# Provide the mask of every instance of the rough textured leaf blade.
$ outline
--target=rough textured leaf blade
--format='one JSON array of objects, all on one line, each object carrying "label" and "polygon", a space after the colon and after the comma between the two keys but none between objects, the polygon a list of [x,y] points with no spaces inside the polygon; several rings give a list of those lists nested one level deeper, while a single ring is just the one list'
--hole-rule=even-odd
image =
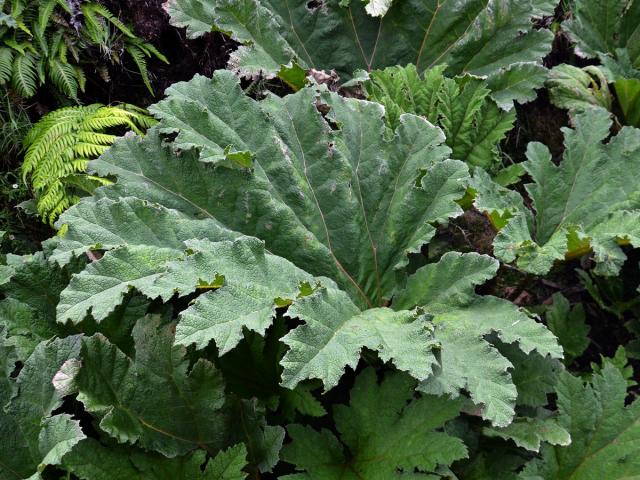
[{"label": "rough textured leaf blade", "polygon": [[[244,0],[240,1],[222,0],[207,2],[200,0],[172,0],[167,5],[174,25],[187,27],[191,36],[199,36],[213,28],[230,34],[232,38],[243,45],[232,55],[229,66],[244,76],[274,76],[285,66],[289,67],[296,63],[307,69],[328,70],[335,69],[342,78],[349,79],[356,69],[381,69],[392,65],[413,63],[422,71],[439,64],[448,64],[448,74],[471,73],[477,75],[488,75],[504,69],[520,71],[522,62],[539,62],[550,50],[552,35],[548,30],[532,30],[531,19],[549,13],[549,9],[536,1],[501,0],[456,2],[428,0],[395,1],[381,18],[368,15],[381,13],[384,9],[372,9],[378,2],[326,0],[316,4],[301,0],[291,1]],[[522,98],[522,93],[516,91],[505,95]]]},{"label": "rough textured leaf blade", "polygon": [[205,360],[198,360],[188,373],[188,360],[184,358],[184,347],[173,347],[173,324],[161,325],[158,317],[149,317],[138,322],[134,330],[134,338],[136,342],[136,358],[132,361],[102,336],[97,335],[84,340],[80,357],[82,362],[74,380],[74,384],[86,409],[100,416],[100,428],[120,442],[138,443],[145,448],[158,451],[170,457],[185,453],[197,447],[213,446],[218,448],[224,437],[224,416],[221,410],[224,403],[224,384],[220,374],[211,363]]},{"label": "rough textured leaf blade", "polygon": [[[91,163],[97,174],[118,176],[119,182],[99,191],[111,197],[132,195],[201,217],[212,217],[227,228],[263,239],[269,252],[289,259],[312,274],[331,277],[354,296],[358,295],[360,305],[376,305],[390,297],[397,281],[397,269],[406,264],[406,254],[419,249],[436,232],[432,224],[463,213],[453,201],[463,196],[467,174],[465,164],[445,160],[447,152],[441,132],[423,119],[410,115],[404,117],[393,138],[386,139],[382,109],[377,105],[352,99],[343,99],[334,94],[323,94],[322,99],[333,107],[329,117],[343,127],[335,132],[316,107],[317,91],[307,88],[281,99],[272,95],[260,103],[247,99],[241,101],[252,113],[252,128],[233,129],[220,126],[223,122],[216,112],[224,105],[245,97],[230,72],[218,71],[210,81],[199,76],[191,82],[174,85],[169,92],[170,97],[154,108],[161,116],[159,129],[178,130],[178,140],[199,131],[208,135],[207,140],[224,149],[241,140],[240,149],[253,152],[254,168],[250,171],[225,164],[210,166],[196,161],[190,153],[185,153],[178,159],[158,145],[159,141],[152,130],[143,141],[127,139],[119,143],[100,159]],[[183,165],[170,177],[161,173],[174,167],[177,161]],[[183,104],[177,100],[188,96],[199,100]],[[422,189],[415,185],[420,176]],[[204,147],[200,159],[207,155]]]},{"label": "rough textured leaf blade", "polygon": [[432,351],[434,344],[429,323],[415,313],[407,311],[396,312],[386,308],[370,309],[360,313],[353,303],[343,291],[323,289],[314,294],[296,301],[286,315],[299,318],[306,322],[289,333],[281,340],[291,348],[281,362],[284,367],[283,376],[283,386],[293,389],[300,381],[310,378],[320,378],[327,389],[334,387],[344,372],[345,365],[354,369],[359,359],[361,348],[367,347],[378,352],[384,361],[393,361],[397,368],[410,372],[416,379],[428,378],[435,360]]},{"label": "rough textured leaf blade", "polygon": [[[41,342],[33,353],[26,361],[15,383],[6,377],[11,371],[3,372],[3,381],[0,399],[4,408],[0,412],[0,430],[5,448],[0,452],[0,472],[7,478],[25,478],[42,469],[47,464],[57,464],[62,456],[84,437],[77,422],[66,415],[51,415],[62,403],[62,395],[54,387],[53,380],[58,369],[67,361],[77,357],[80,349],[80,339],[77,335],[48,342]],[[6,357],[7,352],[0,352]]]},{"label": "rough textured leaf blade", "polygon": [[[466,456],[466,449],[460,440],[449,436],[445,433],[436,431],[443,423],[457,415],[463,402],[428,396],[414,397],[415,384],[410,378],[402,374],[389,374],[378,386],[374,369],[368,369],[359,375],[351,392],[350,404],[336,407],[335,416],[337,429],[340,434],[340,441],[328,430],[317,431],[312,428],[299,425],[289,425],[288,430],[293,442],[284,449],[283,460],[295,464],[298,470],[306,471],[309,478],[327,479],[331,478],[383,480],[395,476],[398,470],[411,471],[418,469],[423,472],[433,472],[437,465],[446,465]],[[341,442],[350,448],[351,456],[350,460],[345,459]]]},{"label": "rough textured leaf blade", "polygon": [[490,437],[499,437],[507,440],[511,440],[518,446],[537,453],[540,449],[542,442],[552,445],[568,446],[571,442],[571,438],[568,432],[553,418],[524,418],[516,418],[512,424],[501,429],[493,428],[484,428],[483,433]]},{"label": "rough textured leaf blade", "polygon": [[634,478],[640,469],[638,450],[640,434],[640,405],[637,401],[625,407],[626,381],[614,366],[607,365],[600,374],[594,376],[591,384],[585,386],[582,380],[567,373],[563,374],[557,389],[560,414],[560,424],[568,430],[572,438],[571,446],[563,447],[545,446],[542,451],[542,459],[533,459],[519,477],[523,479],[543,478],[547,480],[557,480],[569,478],[580,480],[594,480],[599,478],[616,479]]},{"label": "rough textured leaf blade", "polygon": [[154,281],[165,271],[167,262],[181,256],[182,252],[170,249],[144,245],[137,245],[129,247],[122,247],[108,252],[99,260],[93,263],[80,273],[73,276],[68,286],[61,294],[57,310],[57,321],[63,323],[69,321],[76,323],[82,322],[89,313],[98,322],[104,319],[122,303],[126,294],[134,288],[154,298],[162,294],[170,298],[174,290],[158,290],[154,288]]},{"label": "rough textured leaf blade", "polygon": [[508,371],[512,364],[489,344],[485,337],[494,332],[504,343],[516,342],[524,353],[535,351],[558,358],[562,356],[562,351],[553,335],[544,327],[508,301],[492,297],[482,297],[475,294],[474,287],[483,283],[494,276],[499,263],[490,257],[472,253],[466,254],[446,253],[438,263],[423,267],[410,277],[405,288],[394,300],[394,308],[410,308],[417,305],[433,316],[433,321],[436,327],[435,336],[442,346],[440,362],[434,376],[423,383],[420,388],[429,393],[456,395],[459,389],[467,389],[475,403],[484,405],[483,417],[489,419],[496,425],[507,426],[513,416],[517,393]]},{"label": "rough textured leaf blade", "polygon": [[151,205],[147,202],[134,198],[125,198],[114,201],[106,198],[96,201],[84,201],[75,205],[61,215],[57,226],[67,225],[65,233],[45,242],[45,249],[48,253],[48,258],[62,265],[66,264],[71,258],[92,249],[107,250],[126,245],[145,245],[180,250],[184,248],[184,241],[194,238],[207,238],[213,241],[233,239],[238,235],[222,227],[213,219],[194,219],[175,210],[171,210],[158,205]]},{"label": "rough textured leaf blade", "polygon": [[[565,129],[565,152],[561,165],[554,165],[548,148],[538,143],[529,143],[525,167],[534,182],[526,186],[536,212],[535,219],[528,222],[530,214],[518,204],[505,225],[494,240],[494,250],[497,257],[506,262],[517,260],[517,265],[525,271],[536,274],[547,274],[555,261],[593,251],[597,273],[611,276],[617,274],[626,257],[617,243],[621,242],[640,245],[638,226],[640,217],[640,197],[634,177],[627,172],[640,169],[640,131],[626,126],[606,143],[601,143],[608,136],[611,122],[607,113],[601,110],[589,110],[575,116],[576,129]],[[503,205],[494,205],[493,199],[481,198],[476,202],[477,206],[490,214],[499,213]]]}]

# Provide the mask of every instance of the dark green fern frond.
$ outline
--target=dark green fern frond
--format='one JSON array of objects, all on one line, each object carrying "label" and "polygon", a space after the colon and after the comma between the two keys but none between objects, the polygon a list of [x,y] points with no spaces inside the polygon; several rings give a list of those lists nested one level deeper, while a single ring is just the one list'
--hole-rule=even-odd
[{"label": "dark green fern frond", "polygon": [[137,46],[133,44],[128,44],[124,46],[126,51],[134,62],[142,78],[143,82],[147,88],[152,94],[154,93],[152,88],[148,74],[147,62],[146,57],[143,51]]},{"label": "dark green fern frond", "polygon": [[0,48],[0,84],[5,84],[11,81],[13,70],[13,66],[14,52],[9,48]]},{"label": "dark green fern frond", "polygon": [[53,84],[62,92],[73,100],[78,101],[78,89],[81,87],[77,77],[77,70],[74,66],[57,59],[51,59],[48,64],[48,71],[49,77]]},{"label": "dark green fern frond", "polygon": [[155,121],[143,110],[131,105],[108,106],[94,104],[86,106],[66,107],[52,112],[44,117],[34,126],[25,139],[26,154],[21,170],[24,181],[29,183],[34,191],[38,212],[44,222],[53,224],[60,213],[79,200],[79,196],[89,194],[98,186],[105,183],[106,179],[96,179],[85,174],[87,163],[105,152],[118,136],[106,132],[117,128],[141,134]]},{"label": "dark green fern frond", "polygon": [[129,54],[136,65],[144,83],[150,93],[154,94],[150,81],[148,73],[147,59],[153,56],[157,58],[165,63],[169,63],[165,56],[160,53],[153,45],[147,43],[137,38],[129,39],[128,40],[124,47],[126,52]]},{"label": "dark green fern frond", "polygon": [[100,38],[104,33],[107,30],[104,24],[105,19],[126,36],[132,38],[137,38],[133,32],[122,22],[105,7],[100,4],[91,2],[83,4],[80,8],[83,14],[85,26],[91,35],[95,35],[96,39]]},{"label": "dark green fern frond", "polygon": [[[167,59],[152,45],[146,43],[135,35],[133,31],[103,5],[94,1],[82,1],[75,7],[64,0],[20,0],[0,1],[1,20],[0,25],[0,85],[9,83],[20,96],[28,98],[34,95],[38,87],[49,83],[66,96],[78,102],[78,91],[84,91],[86,80],[81,64],[88,50],[94,54],[96,46],[104,51],[111,64],[119,64],[123,53],[128,52],[139,70],[143,83],[151,91],[147,62],[148,57],[155,57],[168,64]],[[103,73],[99,73],[104,79],[109,77]]]},{"label": "dark green fern frond", "polygon": [[37,66],[37,56],[30,52],[25,52],[25,54],[20,54],[16,56],[13,62],[12,75],[12,87],[21,95],[27,98],[33,96],[38,88],[39,78]]}]

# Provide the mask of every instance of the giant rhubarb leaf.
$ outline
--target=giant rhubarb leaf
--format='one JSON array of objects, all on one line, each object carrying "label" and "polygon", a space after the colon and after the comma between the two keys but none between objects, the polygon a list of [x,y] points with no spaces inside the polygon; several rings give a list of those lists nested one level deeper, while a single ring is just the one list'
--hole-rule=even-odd
[{"label": "giant rhubarb leaf", "polygon": [[159,316],[151,316],[137,322],[133,333],[136,346],[136,355],[133,361],[102,336],[98,335],[83,340],[80,355],[80,361],[75,364],[69,363],[66,368],[72,378],[73,386],[79,393],[78,399],[83,402],[86,408],[100,417],[100,428],[121,442],[137,443],[144,448],[158,451],[171,457],[188,452],[196,447],[207,448],[219,448],[223,442],[225,419],[222,409],[225,402],[224,383],[221,375],[210,362],[200,359],[190,368],[184,347],[172,345],[174,324],[161,325]]},{"label": "giant rhubarb leaf", "polygon": [[528,353],[535,349],[544,354],[549,353],[558,358],[562,353],[555,340],[542,325],[531,320],[507,301],[493,297],[476,295],[473,288],[494,276],[498,268],[498,262],[490,257],[473,253],[466,254],[446,253],[437,264],[430,264],[418,270],[408,281],[406,287],[395,300],[394,307],[399,308],[408,308],[419,305],[434,316],[433,321],[436,327],[436,337],[442,344],[440,365],[433,376],[420,384],[419,389],[429,393],[456,395],[459,389],[467,389],[476,403],[484,406],[484,416],[493,419],[496,424],[507,425],[513,417],[517,392],[508,371],[513,365],[485,340],[485,336],[495,332],[504,343],[518,342],[521,350]]},{"label": "giant rhubarb leaf", "polygon": [[71,336],[63,339],[40,343],[25,363],[15,381],[7,376],[14,367],[10,363],[10,349],[1,343],[5,340],[0,338],[0,364],[3,368],[0,379],[0,430],[3,447],[0,451],[0,477],[10,479],[16,478],[39,477],[36,472],[41,472],[46,466],[59,464],[63,456],[85,437],[80,428],[79,422],[66,414],[51,415],[62,403],[62,395],[54,387],[55,376],[61,366],[67,361],[77,358],[80,348],[80,336]]},{"label": "giant rhubarb leaf", "polygon": [[568,430],[571,436],[571,444],[567,447],[544,445],[542,451],[542,458],[532,460],[520,475],[521,480],[588,480],[605,479],[618,480],[636,478],[640,469],[640,402],[636,401],[625,407],[626,381],[614,366],[607,364],[600,374],[595,374],[590,384],[584,385],[582,380],[564,372],[557,389],[561,425]]},{"label": "giant rhubarb leaf", "polygon": [[168,458],[156,453],[146,452],[130,446],[104,445],[93,439],[87,439],[63,457],[63,466],[81,480],[244,480],[247,474],[242,471],[246,463],[247,452],[245,446],[240,444],[220,452],[207,461],[205,452],[200,450],[181,457]]},{"label": "giant rhubarb leaf", "polygon": [[[447,257],[411,276],[407,267],[410,252],[416,252],[434,236],[436,226],[463,212],[455,201],[464,196],[468,175],[466,164],[449,159],[442,132],[419,116],[403,114],[392,136],[385,124],[384,109],[376,103],[344,98],[320,89],[307,88],[281,99],[272,95],[259,102],[244,95],[233,73],[219,70],[212,79],[198,77],[170,88],[168,98],[151,108],[161,122],[142,139],[128,136],[90,166],[95,174],[114,177],[115,182],[66,212],[59,221],[66,223],[66,233],[46,245],[51,258],[63,264],[84,250],[101,249],[108,251],[74,277],[62,294],[57,311],[59,321],[82,322],[89,312],[98,323],[111,314],[133,288],[152,299],[170,300],[174,296],[199,295],[179,313],[174,340],[181,346],[194,345],[201,351],[213,341],[221,356],[236,348],[247,329],[265,336],[278,309],[302,322],[281,337],[288,350],[281,360],[283,386],[291,389],[306,379],[320,379],[326,390],[336,385],[347,366],[355,368],[364,347],[420,380],[428,391],[455,396],[467,389],[495,425],[506,425],[513,414],[516,392],[508,371],[512,365],[493,348],[486,336],[497,333],[504,342],[516,342],[522,351],[559,356],[561,352],[550,332],[515,306],[492,297],[475,297],[472,288],[495,275],[497,262],[482,256]],[[465,280],[468,270],[479,269],[477,280]],[[430,284],[423,279],[434,269],[438,272]],[[445,285],[461,289],[458,296],[445,289]],[[163,142],[162,133],[173,135],[172,142]],[[434,352],[441,345],[440,363]]]},{"label": "giant rhubarb leaf", "polygon": [[525,186],[536,214],[533,218],[521,200],[508,202],[520,195],[508,190],[489,186],[490,179],[485,179],[485,185],[478,184],[477,208],[506,223],[494,240],[494,251],[497,257],[506,262],[517,261],[518,267],[530,273],[546,274],[555,261],[578,256],[593,250],[597,274],[616,275],[626,258],[619,244],[640,245],[640,191],[634,174],[640,171],[640,130],[627,126],[605,143],[611,124],[608,114],[602,110],[590,110],[575,116],[575,129],[565,129],[565,150],[562,162],[556,166],[552,161],[550,152],[543,144],[530,143],[527,150],[528,161],[523,164],[534,182]]},{"label": "giant rhubarb leaf", "polygon": [[552,35],[547,29],[533,29],[532,18],[554,13],[550,2],[535,0],[475,0],[460,2],[445,0],[396,0],[383,17],[372,17],[365,13],[379,3],[386,9],[391,2],[370,2],[365,6],[361,1],[325,0],[314,2],[303,0],[170,0],[166,5],[174,25],[187,28],[187,34],[194,38],[213,30],[223,31],[243,45],[230,57],[230,68],[245,76],[278,74],[286,81],[293,81],[296,69],[336,70],[342,78],[349,79],[356,69],[373,70],[399,64],[414,63],[420,72],[440,64],[447,64],[447,74],[468,73],[490,77],[502,93],[502,101],[531,99],[532,87],[540,87],[544,79],[544,68],[535,64],[550,51]]},{"label": "giant rhubarb leaf", "polygon": [[[295,465],[298,470],[307,472],[302,476],[295,475],[290,478],[354,480],[364,478],[371,480],[383,480],[402,477],[398,471],[414,473],[415,469],[422,474],[432,473],[438,465],[447,465],[466,456],[466,449],[460,440],[438,430],[447,421],[455,417],[462,407],[463,402],[426,395],[415,398],[413,379],[401,374],[390,374],[378,385],[374,369],[366,369],[358,378],[351,392],[350,404],[334,407],[334,416],[341,441],[327,428],[320,431],[299,425],[290,425],[287,429],[292,441],[283,452],[284,460]],[[348,448],[348,454],[343,445]]]}]

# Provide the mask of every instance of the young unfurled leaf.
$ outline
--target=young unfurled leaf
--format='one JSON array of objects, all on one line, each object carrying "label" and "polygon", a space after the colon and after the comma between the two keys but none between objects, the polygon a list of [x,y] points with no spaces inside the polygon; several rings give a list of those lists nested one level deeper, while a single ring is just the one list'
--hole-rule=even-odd
[{"label": "young unfurled leaf", "polygon": [[412,64],[406,67],[390,67],[381,71],[370,72],[370,80],[364,83],[369,98],[385,106],[387,123],[395,130],[399,122],[400,115],[407,112],[423,116],[443,129],[446,143],[452,150],[451,157],[488,170],[496,171],[500,163],[497,150],[497,146],[511,128],[515,119],[515,111],[503,112],[489,96],[491,92],[485,81],[467,76],[451,79],[443,75],[445,65],[436,67],[426,72],[423,79]]}]

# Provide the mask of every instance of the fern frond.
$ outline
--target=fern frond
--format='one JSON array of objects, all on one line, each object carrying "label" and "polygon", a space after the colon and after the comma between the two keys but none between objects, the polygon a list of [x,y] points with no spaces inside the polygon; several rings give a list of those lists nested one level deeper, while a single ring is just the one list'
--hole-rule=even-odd
[{"label": "fern frond", "polygon": [[35,94],[38,86],[38,71],[36,63],[37,59],[32,53],[27,52],[23,55],[17,55],[13,63],[12,85],[17,92],[23,97],[28,98]]},{"label": "fern frond", "polygon": [[125,51],[129,54],[136,65],[144,83],[150,93],[154,94],[150,81],[148,74],[146,55],[144,51],[134,44],[126,44],[125,47]]},{"label": "fern frond", "polygon": [[78,79],[76,77],[76,69],[71,65],[58,60],[50,60],[48,71],[49,77],[54,85],[58,88],[65,94],[77,102],[79,97],[77,97],[79,85]]},{"label": "fern frond", "polygon": [[149,57],[153,56],[166,64],[170,63],[168,60],[156,47],[149,43],[141,41],[140,39],[135,39],[130,42],[133,43],[142,50]]},{"label": "fern frond", "polygon": [[81,10],[86,19],[90,18],[94,26],[99,24],[99,17],[101,17],[110,23],[126,36],[132,38],[136,38],[135,34],[122,22],[107,9],[107,8],[100,4],[91,2],[93,3],[87,3],[81,6]]},{"label": "fern frond", "polygon": [[45,0],[40,3],[38,11],[38,15],[37,26],[41,32],[44,32],[48,24],[49,24],[50,18],[56,5],[58,4],[58,0]]},{"label": "fern frond", "polygon": [[13,38],[5,38],[3,40],[4,44],[20,53],[20,54],[25,55],[30,51],[28,43],[24,42],[20,42]]},{"label": "fern frond", "polygon": [[13,71],[13,64],[14,54],[12,50],[8,48],[0,48],[0,84],[6,84],[11,80]]},{"label": "fern frond", "polygon": [[106,106],[99,104],[61,108],[46,115],[35,125],[25,138],[26,155],[21,170],[24,181],[30,183],[36,194],[37,211],[43,220],[52,224],[60,213],[78,200],[77,192],[91,193],[97,186],[109,181],[88,177],[85,173],[88,162],[104,153],[118,137],[106,131],[118,127],[123,127],[142,134],[143,130],[155,121],[142,109],[126,104],[119,106]]},{"label": "fern frond", "polygon": [[77,79],[79,89],[83,92],[85,91],[86,83],[86,76],[84,70],[79,66],[75,66],[74,65],[76,81]]}]

